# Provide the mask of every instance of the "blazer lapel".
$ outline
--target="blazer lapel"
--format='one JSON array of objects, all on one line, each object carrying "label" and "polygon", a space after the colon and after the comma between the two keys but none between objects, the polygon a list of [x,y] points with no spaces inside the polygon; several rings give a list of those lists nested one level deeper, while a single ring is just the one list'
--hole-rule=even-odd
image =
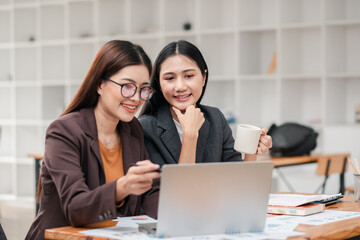
[{"label": "blazer lapel", "polygon": [[170,108],[168,104],[165,104],[161,105],[158,111],[157,121],[157,125],[160,131],[159,135],[163,143],[171,154],[173,163],[177,163],[179,159],[181,150],[181,143],[179,135],[170,113]]},{"label": "blazer lapel", "polygon": [[105,175],[102,161],[101,160],[101,156],[99,146],[98,138],[96,121],[94,113],[94,108],[85,108],[87,109],[82,109],[80,110],[82,115],[83,121],[84,126],[83,127],[85,134],[91,138],[92,140],[90,143],[90,147],[97,160],[103,171],[100,172],[100,180],[101,184],[105,184]]}]

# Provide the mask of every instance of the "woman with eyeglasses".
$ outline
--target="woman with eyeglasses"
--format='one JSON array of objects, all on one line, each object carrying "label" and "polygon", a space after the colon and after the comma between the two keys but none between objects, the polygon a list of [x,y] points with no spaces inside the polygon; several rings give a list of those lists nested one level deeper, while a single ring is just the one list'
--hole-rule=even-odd
[{"label": "woman with eyeglasses", "polygon": [[158,187],[160,174],[156,171],[160,166],[150,162],[144,143],[142,127],[134,116],[146,100],[152,96],[153,91],[149,84],[149,77],[151,73],[151,61],[141,47],[126,41],[115,40],[107,43],[99,50],[83,82],[74,98],[63,114],[50,125],[46,132],[45,153],[41,171],[41,185],[40,208],[39,212],[27,235],[26,239],[44,239],[44,233],[46,229],[69,225],[81,226],[122,216],[136,215],[142,213],[155,217],[157,213]]},{"label": "woman with eyeglasses", "polygon": [[[150,85],[155,91],[153,97],[145,103],[139,120],[144,130],[145,142],[151,161],[160,165],[169,164],[233,161],[242,161],[242,155],[234,149],[234,141],[231,130],[224,116],[219,109],[200,104],[202,98],[205,93],[209,72],[207,65],[199,49],[194,45],[186,41],[169,42],[160,52],[154,64]],[[266,134],[268,130],[264,128],[258,144],[257,154],[245,154],[245,160],[256,160],[257,155],[266,153],[272,145],[272,138]],[[227,93],[222,93],[217,97],[221,98],[221,94]]]}]

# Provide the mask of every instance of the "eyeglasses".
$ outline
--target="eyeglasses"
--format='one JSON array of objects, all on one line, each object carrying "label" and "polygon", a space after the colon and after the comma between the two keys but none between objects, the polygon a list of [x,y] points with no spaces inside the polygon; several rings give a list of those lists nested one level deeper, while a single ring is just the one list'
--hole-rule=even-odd
[{"label": "eyeglasses", "polygon": [[[120,86],[121,86],[121,91],[120,89],[121,95],[125,98],[130,98],[134,96],[137,91],[137,87],[138,88],[134,83],[130,83],[120,84],[114,81],[109,78],[104,76],[103,79],[114,83]],[[151,98],[154,92],[154,91],[150,86],[140,87],[140,99],[144,101],[145,101]]]}]

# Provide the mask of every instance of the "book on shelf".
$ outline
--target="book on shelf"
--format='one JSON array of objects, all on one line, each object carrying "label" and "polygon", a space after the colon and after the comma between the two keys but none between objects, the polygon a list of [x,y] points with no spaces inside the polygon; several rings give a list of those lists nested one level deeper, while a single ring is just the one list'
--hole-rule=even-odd
[{"label": "book on shelf", "polygon": [[270,194],[268,205],[277,206],[281,206],[294,207],[302,205],[309,203],[321,203],[325,204],[329,202],[334,202],[332,201],[337,200],[343,197],[340,193],[339,194],[327,195],[314,195],[292,194]]},{"label": "book on shelf", "polygon": [[276,206],[268,205],[268,207],[267,212],[271,214],[280,214],[291,215],[304,216],[313,214],[323,212],[325,208],[325,204],[317,203],[310,203],[299,206]]},{"label": "book on shelf", "polygon": [[275,72],[277,63],[277,54],[275,51],[272,56],[272,60],[271,61],[270,66],[267,73],[269,75],[273,74]]}]

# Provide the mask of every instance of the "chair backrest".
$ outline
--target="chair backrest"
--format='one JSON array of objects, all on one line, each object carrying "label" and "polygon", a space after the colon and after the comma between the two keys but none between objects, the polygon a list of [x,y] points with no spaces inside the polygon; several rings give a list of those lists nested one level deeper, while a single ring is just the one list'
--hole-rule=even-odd
[{"label": "chair backrest", "polygon": [[339,181],[340,179],[339,186],[340,184],[339,192],[343,194],[345,193],[345,180],[344,176],[346,171],[347,171],[347,164],[348,166],[346,159],[351,155],[347,153],[345,154],[337,154],[319,157],[318,162],[317,175],[324,176],[324,180],[323,182],[316,191],[316,193],[321,189],[322,189],[321,193],[324,193],[328,177],[333,174],[339,174]]},{"label": "chair backrest", "polygon": [[328,176],[334,174],[340,174],[346,172],[347,170],[346,157],[345,159],[344,154],[336,154],[334,155],[324,156],[319,158],[318,163],[317,171],[316,174],[322,176]]}]

